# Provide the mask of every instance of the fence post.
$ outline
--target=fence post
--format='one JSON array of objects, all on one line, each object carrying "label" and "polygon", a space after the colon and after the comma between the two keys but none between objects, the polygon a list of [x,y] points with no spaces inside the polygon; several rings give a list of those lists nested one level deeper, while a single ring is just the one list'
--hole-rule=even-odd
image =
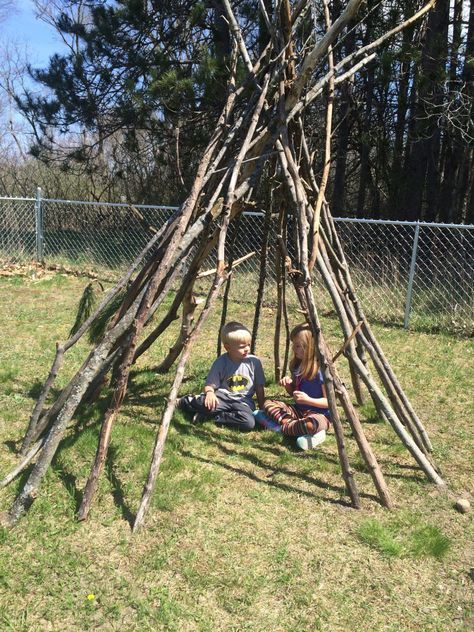
[{"label": "fence post", "polygon": [[43,264],[43,248],[44,244],[43,223],[43,219],[42,196],[41,187],[37,187],[36,195],[35,208],[36,230],[36,257],[38,262]]},{"label": "fence post", "polygon": [[416,223],[412,249],[412,253],[409,276],[407,291],[405,314],[404,323],[404,328],[408,330],[409,324],[412,301],[413,284],[416,266],[417,255],[418,247],[419,233],[420,227],[418,220]]}]

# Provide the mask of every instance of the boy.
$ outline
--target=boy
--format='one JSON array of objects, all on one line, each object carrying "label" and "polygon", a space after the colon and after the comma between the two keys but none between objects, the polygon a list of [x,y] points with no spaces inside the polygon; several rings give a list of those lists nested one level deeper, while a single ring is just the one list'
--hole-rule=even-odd
[{"label": "boy", "polygon": [[263,408],[265,379],[261,361],[255,356],[249,354],[250,350],[251,335],[248,329],[240,323],[234,321],[226,324],[221,331],[221,339],[226,352],[214,361],[208,374],[204,388],[204,393],[198,396],[188,395],[181,398],[178,403],[178,408],[189,413],[193,413],[195,421],[204,416],[211,416],[215,418],[216,423],[243,430],[252,430],[256,424],[253,414],[255,406],[252,398],[255,393],[260,408]]}]

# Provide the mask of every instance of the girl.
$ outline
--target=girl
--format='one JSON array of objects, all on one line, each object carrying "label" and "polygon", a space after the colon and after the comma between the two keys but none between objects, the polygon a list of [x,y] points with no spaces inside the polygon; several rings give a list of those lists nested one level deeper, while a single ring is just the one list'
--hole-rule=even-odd
[{"label": "girl", "polygon": [[290,333],[293,351],[293,357],[290,362],[291,377],[283,377],[279,382],[293,398],[294,404],[290,405],[281,401],[269,400],[264,401],[264,412],[273,420],[280,424],[282,433],[288,436],[298,436],[297,445],[304,450],[315,446],[323,442],[330,423],[328,405],[323,377],[316,360],[314,341],[310,327],[306,324],[299,324]]}]

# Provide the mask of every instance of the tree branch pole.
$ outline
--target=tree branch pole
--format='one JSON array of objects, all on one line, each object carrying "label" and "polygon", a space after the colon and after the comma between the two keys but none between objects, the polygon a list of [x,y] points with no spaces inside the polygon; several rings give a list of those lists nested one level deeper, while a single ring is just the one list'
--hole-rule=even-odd
[{"label": "tree branch pole", "polygon": [[22,443],[20,454],[25,454],[34,438],[35,430],[44,407],[45,402],[52,385],[56,378],[63,361],[64,355],[84,334],[90,327],[97,317],[111,302],[127,284],[133,274],[145,257],[164,235],[166,230],[174,225],[178,215],[176,212],[154,236],[141,251],[119,282],[108,292],[99,305],[80,327],[76,333],[63,343],[56,342],[56,354],[51,367],[48,377],[43,386],[31,416],[28,428]]},{"label": "tree branch pole", "polygon": [[[328,101],[326,111],[325,151],[324,166],[313,216],[311,229],[312,237],[312,250],[309,265],[309,272],[311,273],[314,267],[317,257],[318,250],[320,214],[325,194],[331,163],[331,144],[334,92],[334,60],[331,45],[328,48],[328,63],[331,76],[328,87]],[[324,6],[324,11],[327,28],[330,29],[330,20],[329,9],[327,0],[323,0]]]},{"label": "tree branch pole", "polygon": [[[369,392],[378,409],[382,410],[385,416],[392,426],[396,433],[415,459],[430,480],[441,487],[445,487],[445,483],[437,473],[428,459],[402,424],[380,389],[371,376],[356,354],[352,353],[351,358],[357,371]],[[342,315],[344,313],[344,309],[339,300],[337,293],[333,288],[332,282],[324,264],[319,264],[320,258],[317,263],[319,265],[328,288],[335,301],[339,306],[338,313]]]},{"label": "tree branch pole", "polygon": [[13,525],[25,512],[37,496],[41,482],[52,460],[69,422],[76,410],[88,386],[101,367],[116,339],[124,333],[130,325],[138,309],[140,300],[144,297],[142,293],[136,300],[133,307],[129,312],[104,338],[94,351],[86,365],[78,372],[72,382],[71,394],[65,402],[47,436],[36,463],[20,493],[15,500],[9,512],[3,519],[6,524]]},{"label": "tree branch pole", "polygon": [[45,439],[43,438],[34,444],[29,451],[17,465],[13,470],[6,475],[4,477],[0,482],[0,489],[7,486],[10,483],[28,466],[44,445]]},{"label": "tree branch pole", "polygon": [[[318,364],[324,376],[326,391],[331,418],[333,425],[342,473],[348,495],[354,508],[360,508],[360,501],[359,494],[354,476],[354,471],[350,466],[347,454],[343,429],[336,403],[334,379],[334,375],[328,362],[328,358],[326,355],[326,346],[323,339],[319,325],[316,324],[318,321],[315,310],[310,308],[306,299],[305,286],[301,284],[301,281],[296,274],[288,272],[292,280],[300,305],[307,321],[310,325],[312,329],[314,338]],[[285,259],[290,261],[286,254]]]},{"label": "tree branch pole", "polygon": [[279,153],[282,170],[287,173],[285,180],[298,212],[299,237],[301,249],[301,255],[298,262],[298,272],[292,271],[291,262],[281,236],[278,237],[281,250],[288,264],[288,273],[292,281],[302,309],[313,331],[318,363],[323,373],[324,377],[329,408],[334,428],[343,477],[353,506],[358,509],[360,505],[359,495],[354,477],[354,473],[350,466],[347,455],[343,430],[337,408],[334,387],[334,376],[325,353],[325,345],[320,328],[319,321],[314,303],[308,304],[308,297],[305,291],[311,281],[308,266],[307,224],[306,213],[306,195],[289,144],[288,132],[284,131],[281,137],[283,152]]},{"label": "tree branch pole", "polygon": [[[179,248],[178,237],[173,236],[160,264],[150,281],[128,336],[125,352],[118,371],[117,380],[111,402],[102,426],[95,460],[85,488],[83,499],[78,514],[78,519],[83,520],[87,519],[93,497],[97,488],[99,477],[103,468],[110,441],[112,427],[122,404],[126,391],[131,367],[134,357],[138,338],[148,316],[154,296],[160,284],[164,279],[173,261],[177,259],[176,252]],[[223,250],[229,222],[230,208],[229,204],[235,200],[234,192],[237,175],[231,177],[225,206],[223,223],[219,237],[218,252],[218,273],[221,278],[225,267]],[[245,154],[245,148],[253,134],[265,97],[266,89],[264,88],[249,128],[246,141],[242,147],[240,164]],[[186,215],[182,216],[182,226],[186,221]],[[234,173],[238,172],[234,168]]]},{"label": "tree branch pole", "polygon": [[259,271],[259,278],[252,330],[251,347],[251,353],[255,355],[260,317],[266,280],[266,276],[268,249],[269,236],[272,211],[272,204],[270,200],[267,200],[268,203],[266,208],[264,221],[262,242],[261,247]]},{"label": "tree branch pole", "polygon": [[213,285],[209,293],[206,304],[200,315],[196,325],[185,344],[176,372],[175,377],[168,399],[168,403],[163,414],[153,453],[149,472],[133,527],[133,531],[137,531],[143,524],[146,512],[148,508],[156,482],[163,453],[164,447],[173,413],[175,408],[178,391],[184,376],[184,371],[193,345],[209,313],[221,286],[224,280],[224,275],[216,273]]},{"label": "tree branch pole", "polygon": [[328,228],[332,233],[334,247],[337,248],[337,255],[341,263],[338,269],[341,273],[340,277],[343,287],[340,292],[341,298],[345,301],[353,315],[352,318],[353,322],[362,320],[364,324],[362,330],[357,337],[361,345],[368,350],[374,362],[381,372],[381,377],[388,386],[389,391],[394,397],[399,399],[404,410],[411,420],[423,442],[424,449],[429,452],[433,451],[431,443],[424,427],[403,390],[396,376],[373,333],[354,290],[347,263],[332,217],[328,215],[324,218]]}]

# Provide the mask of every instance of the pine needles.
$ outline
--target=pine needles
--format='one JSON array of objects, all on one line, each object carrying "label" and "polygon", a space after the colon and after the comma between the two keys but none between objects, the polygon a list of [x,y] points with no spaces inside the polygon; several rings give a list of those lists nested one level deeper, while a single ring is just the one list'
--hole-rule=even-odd
[{"label": "pine needles", "polygon": [[79,302],[75,321],[69,333],[69,337],[72,337],[80,328],[85,321],[89,318],[97,304],[97,300],[99,292],[103,292],[104,290],[103,286],[98,280],[92,281],[86,286]]},{"label": "pine needles", "polygon": [[[104,291],[104,287],[98,280],[94,280],[86,286],[79,302],[75,322],[69,334],[70,337],[74,335],[93,312],[98,302],[100,294]],[[111,318],[116,312],[120,306],[125,296],[125,290],[116,295],[92,323],[89,329],[88,339],[91,344],[97,343],[102,337]]]}]

